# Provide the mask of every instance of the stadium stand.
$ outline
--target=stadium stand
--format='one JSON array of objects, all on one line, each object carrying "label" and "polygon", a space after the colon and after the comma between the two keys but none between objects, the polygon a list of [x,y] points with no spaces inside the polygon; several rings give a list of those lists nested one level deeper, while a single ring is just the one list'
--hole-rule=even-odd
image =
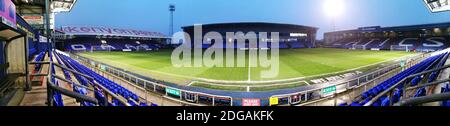
[{"label": "stadium stand", "polygon": [[[442,67],[446,62],[450,53],[446,52],[448,53],[443,53],[429,58],[418,64],[402,72],[383,82],[375,87],[363,93],[352,102],[349,106],[362,106],[371,101],[374,97],[378,95],[382,92],[390,88],[396,84],[400,82],[407,77],[411,75],[414,75],[418,73],[436,68]],[[398,84],[391,100],[388,96],[383,96],[371,105],[373,106],[389,106],[391,102],[396,103],[400,101],[403,96],[404,87],[407,82],[404,83],[399,85]],[[430,82],[434,81],[437,77],[439,71],[434,72],[428,76],[421,75],[417,76],[410,80],[411,86],[415,86],[419,84],[422,80],[426,79]],[[415,93],[413,97],[420,97],[426,95],[427,89],[423,87],[418,89]],[[347,106],[347,102],[339,105],[342,106]]]},{"label": "stadium stand", "polygon": [[[226,23],[206,24],[202,24],[203,34],[210,32],[218,32],[224,39],[224,45],[227,45],[230,40],[226,38],[226,33],[229,32],[235,33],[242,32],[246,34],[250,32],[254,32],[255,34],[259,34],[261,32],[278,32],[279,34],[279,49],[287,49],[310,48],[314,48],[316,42],[315,37],[318,29],[314,27],[298,25],[290,24],[267,23],[261,22],[240,22],[238,23]],[[234,47],[235,49],[249,48],[249,42],[237,43],[235,39]],[[194,26],[186,26],[182,27],[183,31],[191,36],[194,36]],[[195,40],[191,39],[191,48],[209,48],[212,44],[194,45],[194,41]],[[270,40],[267,40],[268,44],[271,42]],[[203,40],[206,41],[212,41],[210,40]],[[268,48],[272,48],[270,45]],[[269,31],[266,29],[270,29]]]},{"label": "stadium stand", "polygon": [[450,27],[450,23],[438,23],[436,24],[413,25],[411,26],[385,27],[367,27],[359,28],[355,30],[350,30],[333,32],[325,33],[325,47],[337,48],[354,49],[377,50],[407,50],[412,51],[431,52],[445,49],[450,47],[449,35],[443,32]]},{"label": "stadium stand", "polygon": [[160,44],[158,44],[153,41],[143,41],[129,40],[125,40],[117,39],[119,40],[109,39],[104,41],[105,43],[104,42],[103,44],[101,40],[90,39],[92,40],[82,40],[76,41],[73,40],[69,42],[66,43],[69,44],[65,46],[66,50],[73,51],[89,51],[93,50],[104,51],[108,50],[111,51],[121,51],[125,49],[129,49],[135,51],[139,50],[140,51],[153,50],[157,50],[161,48],[162,48]]},{"label": "stadium stand", "polygon": [[[450,84],[446,84],[446,86],[442,87],[441,88],[441,93],[449,93],[450,91]],[[442,106],[450,106],[450,100],[446,101],[443,101],[441,105]]]},{"label": "stadium stand", "polygon": [[[69,68],[92,77],[94,80],[89,80],[83,76],[75,75],[78,80],[82,85],[87,86],[94,86],[92,85],[95,82],[90,82],[95,80],[97,82],[115,94],[119,95],[123,98],[127,100],[128,104],[132,106],[147,106],[147,102],[143,101],[135,94],[127,89],[112,81],[98,74],[69,57],[57,52],[55,52],[55,56],[61,59],[58,61],[63,63]],[[104,103],[105,100],[107,100],[104,94],[101,93],[101,89],[97,88],[95,88],[94,94],[96,99],[100,101],[99,103]],[[108,103],[108,106],[125,106],[116,99],[112,99],[113,103]],[[74,88],[75,91],[81,94],[86,95],[88,94],[87,90],[84,88]],[[82,102],[83,107],[84,106],[92,106],[94,105],[86,102]],[[152,104],[152,106],[157,106],[156,104]],[[98,105],[105,106],[104,104],[100,104]],[[59,95],[54,95],[57,96],[59,99]],[[67,71],[64,73],[68,73]]]}]

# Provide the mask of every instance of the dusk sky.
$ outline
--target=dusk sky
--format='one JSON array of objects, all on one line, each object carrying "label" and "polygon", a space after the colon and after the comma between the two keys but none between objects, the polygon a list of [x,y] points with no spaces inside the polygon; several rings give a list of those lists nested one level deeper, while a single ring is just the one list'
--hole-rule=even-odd
[{"label": "dusk sky", "polygon": [[[319,28],[318,39],[322,39],[324,32],[328,32],[333,30],[332,19],[325,13],[324,4],[326,0],[78,0],[73,10],[69,13],[61,13],[56,15],[56,26],[102,26],[120,28],[125,28],[150,31],[154,31],[168,34],[169,30],[169,15],[168,6],[172,3],[176,5],[176,11],[174,17],[174,27],[175,31],[181,31],[180,27],[195,24],[203,24],[233,22],[263,22],[284,23],[311,26]],[[343,14],[335,19],[336,29],[341,30],[354,29],[358,27],[373,26],[395,26],[432,23],[450,22],[450,12],[438,13],[431,13],[425,6],[423,0],[341,0],[344,7]]]}]

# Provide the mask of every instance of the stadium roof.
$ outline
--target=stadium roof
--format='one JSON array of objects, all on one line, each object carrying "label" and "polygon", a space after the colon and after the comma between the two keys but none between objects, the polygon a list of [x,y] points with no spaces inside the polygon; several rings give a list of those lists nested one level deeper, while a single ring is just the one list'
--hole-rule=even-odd
[{"label": "stadium roof", "polygon": [[366,27],[362,27],[357,29],[349,30],[345,30],[333,32],[324,33],[326,34],[331,33],[354,32],[377,32],[394,31],[399,32],[404,31],[421,30],[425,29],[444,28],[450,28],[450,22],[446,22],[444,23],[426,24],[413,25],[401,26],[383,27],[378,26]]},{"label": "stadium roof", "polygon": [[162,33],[158,32],[154,32],[138,30],[129,29],[113,28],[106,27],[92,26],[64,26],[57,30],[59,30],[63,32],[67,35],[82,36],[109,36],[128,37],[132,37],[151,38],[168,38],[167,36]]},{"label": "stadium roof", "polygon": [[[274,26],[281,27],[279,26],[286,27],[287,27],[299,29],[312,29],[316,30],[319,28],[308,26],[299,25],[291,24],[286,24],[276,23],[258,22],[240,22],[238,23],[224,23],[206,24],[202,24],[203,27],[269,27]],[[183,29],[195,27],[193,26],[184,26]]]},{"label": "stadium roof", "polygon": [[427,7],[433,12],[437,12],[448,11],[450,10],[450,0],[424,0],[424,3],[425,1]]},{"label": "stadium roof", "polygon": [[[78,0],[49,0],[52,1],[51,6],[52,12],[64,12],[71,11],[73,7],[77,1]],[[45,7],[45,0],[13,0],[16,5],[33,5],[38,6]]]}]

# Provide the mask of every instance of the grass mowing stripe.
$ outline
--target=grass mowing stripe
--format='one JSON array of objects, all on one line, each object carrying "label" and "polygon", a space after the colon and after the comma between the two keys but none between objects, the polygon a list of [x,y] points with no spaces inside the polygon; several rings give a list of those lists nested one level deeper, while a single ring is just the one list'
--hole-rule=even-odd
[{"label": "grass mowing stripe", "polygon": [[[155,78],[183,85],[188,83],[192,78],[202,78],[218,80],[240,81],[244,81],[248,80],[248,74],[250,71],[251,79],[255,81],[260,80],[277,80],[304,77],[324,74],[338,72],[385,61],[412,54],[414,53],[383,51],[368,51],[339,49],[319,48],[314,49],[284,49],[280,50],[280,74],[274,78],[261,78],[259,75],[262,70],[267,70],[267,68],[260,68],[262,67],[252,68],[249,72],[248,67],[241,67],[227,68],[217,67],[209,68],[205,67],[195,68],[177,68],[172,66],[171,61],[171,50],[163,50],[152,52],[96,52],[92,53],[88,52],[84,53],[80,53],[80,55],[108,64],[121,68],[137,71],[136,73],[146,76],[155,77]],[[248,65],[248,60],[246,60],[246,65]],[[194,86],[200,84],[193,84]]]}]

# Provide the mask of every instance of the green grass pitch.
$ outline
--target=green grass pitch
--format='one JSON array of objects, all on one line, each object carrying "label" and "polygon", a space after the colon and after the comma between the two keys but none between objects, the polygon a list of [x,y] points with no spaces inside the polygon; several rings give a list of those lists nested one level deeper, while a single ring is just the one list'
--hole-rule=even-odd
[{"label": "green grass pitch", "polygon": [[[259,76],[261,70],[265,70],[265,68],[251,68],[250,77],[251,81],[276,80],[305,77],[330,73],[338,72],[382,62],[413,54],[411,53],[400,51],[377,51],[336,49],[324,48],[316,48],[314,49],[290,49],[280,50],[280,66],[279,75],[274,78],[262,78]],[[139,74],[179,84],[184,85],[194,78],[203,78],[216,80],[239,81],[246,81],[250,78],[248,76],[249,71],[248,67],[224,68],[209,68],[205,67],[197,68],[177,68],[172,66],[171,61],[172,50],[160,50],[162,51],[148,52],[92,52],[79,53],[81,56],[120,68]]]}]

